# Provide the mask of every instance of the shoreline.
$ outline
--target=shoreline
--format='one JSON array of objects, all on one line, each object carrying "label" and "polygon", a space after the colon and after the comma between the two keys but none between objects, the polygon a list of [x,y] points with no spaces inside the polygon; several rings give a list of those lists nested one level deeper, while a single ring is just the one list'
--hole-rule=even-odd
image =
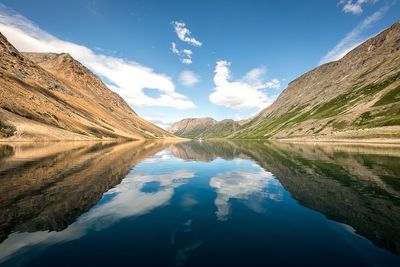
[{"label": "shoreline", "polygon": [[[375,145],[396,146],[400,146],[400,138],[366,138],[362,139],[342,138],[308,138],[290,138],[268,139],[251,139],[253,138],[245,139],[219,138],[209,138],[204,140],[231,140],[254,141],[269,141],[273,142],[294,143],[333,143],[347,145]],[[103,139],[52,139],[48,140],[42,139],[0,139],[0,143],[25,143],[62,142],[124,142],[147,141],[184,141],[197,140],[195,139],[186,138],[178,137],[169,137],[165,138],[134,139],[115,138]]]},{"label": "shoreline", "polygon": [[129,139],[121,138],[99,139],[48,139],[50,140],[40,139],[0,139],[0,144],[3,143],[34,143],[55,142],[53,143],[60,142],[127,142],[148,141],[180,141],[191,140],[189,139],[177,137],[169,137],[167,138],[160,138],[138,139]]},{"label": "shoreline", "polygon": [[281,139],[269,139],[267,140],[289,143],[317,143],[315,144],[322,143],[335,143],[341,145],[373,145],[394,146],[399,146],[400,148],[400,138],[372,138],[358,139],[344,138],[324,139],[302,138],[283,138]]}]

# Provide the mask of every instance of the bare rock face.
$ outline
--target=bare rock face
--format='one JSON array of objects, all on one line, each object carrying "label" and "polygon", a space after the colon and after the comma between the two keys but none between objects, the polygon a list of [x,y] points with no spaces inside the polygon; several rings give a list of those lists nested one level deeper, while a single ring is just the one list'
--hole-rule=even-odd
[{"label": "bare rock face", "polygon": [[308,72],[291,82],[274,103],[262,111],[243,125],[242,129],[230,137],[238,138],[285,138],[315,136],[346,137],[375,137],[380,134],[387,136],[400,137],[400,21],[389,28],[358,46],[340,60],[322,65]]},{"label": "bare rock face", "polygon": [[42,53],[20,53],[10,44],[4,36],[0,34],[0,122],[5,127],[0,127],[0,131],[7,134],[0,134],[0,138],[12,140],[80,140],[114,138],[137,139],[171,137],[172,135],[138,116],[119,95],[107,88],[98,77],[68,54]]}]

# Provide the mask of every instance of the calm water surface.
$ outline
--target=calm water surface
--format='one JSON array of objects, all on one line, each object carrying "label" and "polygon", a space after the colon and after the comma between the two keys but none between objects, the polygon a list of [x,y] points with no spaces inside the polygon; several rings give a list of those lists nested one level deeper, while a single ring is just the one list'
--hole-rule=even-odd
[{"label": "calm water surface", "polygon": [[400,148],[333,145],[303,145],[256,142],[218,142],[207,141],[172,144],[161,142],[0,144],[0,266],[323,266],[400,266]]}]

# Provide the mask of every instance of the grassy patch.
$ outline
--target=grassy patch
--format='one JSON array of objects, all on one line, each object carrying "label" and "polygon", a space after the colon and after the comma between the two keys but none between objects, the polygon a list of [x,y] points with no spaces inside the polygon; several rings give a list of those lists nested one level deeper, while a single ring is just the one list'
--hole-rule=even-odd
[{"label": "grassy patch", "polygon": [[356,122],[356,125],[362,128],[369,128],[385,126],[393,126],[400,125],[400,105],[398,105],[391,108],[389,108],[383,109],[372,112],[366,112],[361,114],[361,115]]},{"label": "grassy patch", "polygon": [[[305,106],[300,106],[276,118],[266,118],[257,125],[245,125],[242,131],[237,132],[233,138],[250,138],[254,139],[261,138],[268,138],[280,131],[296,125],[305,121],[312,119],[318,120],[337,116],[352,107],[356,103],[370,99],[374,95],[400,79],[400,72],[398,72],[383,81],[375,83],[371,83],[361,87],[354,87],[347,92],[339,95],[322,104],[317,105],[307,111]],[[396,107],[385,110],[380,110],[369,113],[368,112],[361,114],[360,118],[355,123],[356,126],[364,128],[370,128],[379,126],[400,125],[400,113]],[[399,86],[388,93],[374,105],[381,105],[398,102],[400,91]],[[332,127],[336,129],[345,129],[349,124],[343,121],[332,123]],[[322,132],[323,128],[320,128],[316,133]]]},{"label": "grassy patch", "polygon": [[317,106],[310,116],[311,118],[318,119],[327,118],[335,116],[341,113],[341,112],[345,110],[346,106],[350,103],[350,101],[354,99],[353,93],[353,89],[350,92],[342,94],[321,105]]},{"label": "grassy patch", "polygon": [[374,106],[380,106],[393,103],[398,102],[400,101],[400,85],[398,86],[389,92],[384,95],[381,99],[374,104]]},{"label": "grassy patch", "polygon": [[0,121],[0,137],[10,137],[14,135],[16,131],[16,127],[15,126],[10,124],[3,121]]},{"label": "grassy patch", "polygon": [[391,76],[382,82],[369,84],[361,88],[360,89],[363,95],[368,95],[366,96],[377,94],[375,93],[379,92],[398,80],[400,80],[400,72],[397,73]]},{"label": "grassy patch", "polygon": [[341,130],[339,129],[344,129],[348,124],[348,122],[346,121],[335,121],[332,125],[333,128],[336,129]]},{"label": "grassy patch", "polygon": [[373,119],[372,115],[371,117],[371,112],[370,111],[362,113],[356,121],[356,125],[364,125],[369,121]]}]

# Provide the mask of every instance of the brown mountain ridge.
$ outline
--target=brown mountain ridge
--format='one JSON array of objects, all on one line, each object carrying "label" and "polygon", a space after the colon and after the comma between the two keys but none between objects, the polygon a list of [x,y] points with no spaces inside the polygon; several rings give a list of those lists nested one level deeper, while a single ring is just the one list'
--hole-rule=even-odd
[{"label": "brown mountain ridge", "polygon": [[171,134],[138,116],[119,95],[111,91],[98,77],[68,54],[42,53],[21,53],[14,48],[0,32],[0,139],[13,140],[82,140],[115,138],[132,139],[161,138],[172,137]]}]

